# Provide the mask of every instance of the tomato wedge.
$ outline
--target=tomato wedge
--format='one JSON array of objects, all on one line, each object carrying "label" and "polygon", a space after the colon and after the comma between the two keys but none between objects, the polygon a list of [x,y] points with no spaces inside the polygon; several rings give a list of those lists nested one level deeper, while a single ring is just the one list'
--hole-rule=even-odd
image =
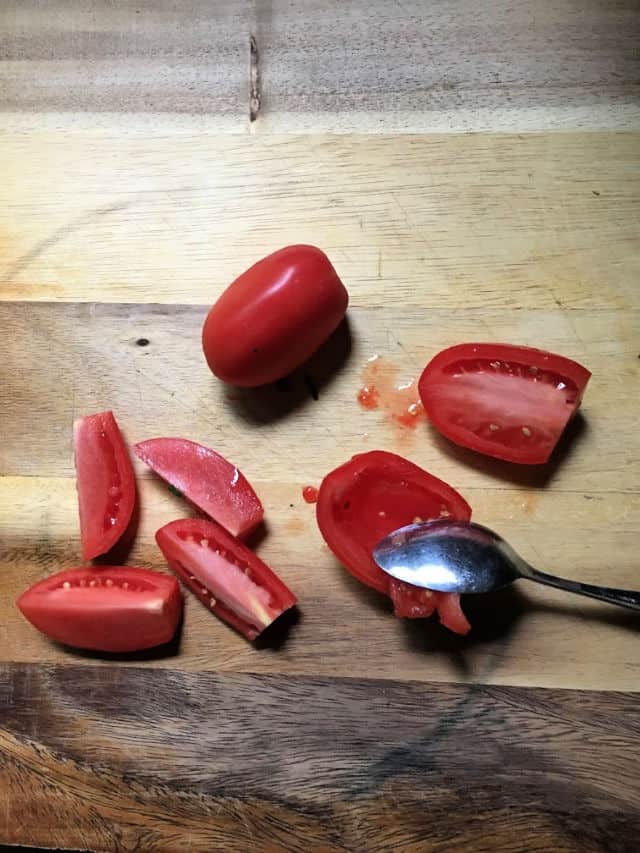
[{"label": "tomato wedge", "polygon": [[41,632],[54,640],[72,647],[108,652],[132,652],[157,646],[172,640],[181,615],[182,603],[179,586],[175,578],[168,575],[140,568],[104,566],[98,569],[84,567],[62,571],[36,583],[19,597],[17,605],[27,620]]},{"label": "tomato wedge", "polygon": [[420,589],[404,582],[390,579],[374,562],[371,552],[379,540],[398,528],[417,521],[448,517],[459,520],[470,520],[471,508],[458,492],[448,485],[402,457],[383,451],[371,451],[356,456],[327,475],[320,486],[316,508],[317,522],[322,535],[332,551],[350,573],[363,583],[392,598],[395,615],[412,618],[427,617],[437,609],[441,622],[459,633],[467,633],[469,626],[459,606],[459,596]]},{"label": "tomato wedge", "polygon": [[83,559],[89,560],[109,551],[124,533],[131,519],[135,502],[135,481],[131,463],[124,441],[112,412],[108,411],[84,417],[74,422],[74,451],[76,471]]},{"label": "tomato wedge", "polygon": [[236,466],[230,463],[215,451],[189,440],[178,438],[155,438],[134,445],[134,451],[149,467],[213,519],[235,536],[245,536],[262,521],[264,512],[262,505],[252,487]]},{"label": "tomato wedge", "polygon": [[455,443],[494,457],[517,463],[539,464],[547,461],[567,424],[579,407],[584,391],[591,374],[586,368],[568,358],[533,348],[503,344],[469,343],[448,348],[436,355],[426,367],[419,380],[419,392],[426,413],[433,425],[445,436]]},{"label": "tomato wedge", "polygon": [[254,639],[284,612],[296,604],[297,599],[271,569],[251,551],[212,521],[200,519],[184,519],[169,523],[157,531],[156,540],[171,568],[205,606],[250,640]]}]

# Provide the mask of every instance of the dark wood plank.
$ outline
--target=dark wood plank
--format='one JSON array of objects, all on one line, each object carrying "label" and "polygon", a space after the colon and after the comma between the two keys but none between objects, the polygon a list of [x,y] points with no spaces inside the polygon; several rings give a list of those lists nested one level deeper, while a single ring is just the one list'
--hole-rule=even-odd
[{"label": "dark wood plank", "polygon": [[640,834],[640,708],[635,695],[608,693],[307,678],[193,674],[159,670],[10,665],[0,668],[0,802],[0,842],[109,850],[327,850],[586,851],[631,851]]}]

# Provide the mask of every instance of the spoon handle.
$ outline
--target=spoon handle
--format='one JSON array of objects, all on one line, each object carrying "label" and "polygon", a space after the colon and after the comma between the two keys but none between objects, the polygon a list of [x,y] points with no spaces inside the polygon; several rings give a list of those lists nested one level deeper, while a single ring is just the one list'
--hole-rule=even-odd
[{"label": "spoon handle", "polygon": [[563,590],[583,595],[613,604],[640,611],[640,591],[634,591],[598,586],[579,582],[550,575],[528,566],[525,577],[540,583]]}]

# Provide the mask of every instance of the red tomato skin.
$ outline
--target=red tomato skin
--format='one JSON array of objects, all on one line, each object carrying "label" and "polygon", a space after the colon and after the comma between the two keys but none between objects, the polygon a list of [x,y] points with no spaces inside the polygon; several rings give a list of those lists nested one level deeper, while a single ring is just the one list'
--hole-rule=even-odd
[{"label": "red tomato skin", "polygon": [[[428,617],[445,602],[444,613],[452,612],[445,601],[450,594],[427,591],[391,578],[378,567],[372,557],[373,546],[384,536],[418,518],[425,521],[436,516],[468,521],[471,516],[471,507],[452,487],[402,457],[383,451],[371,451],[356,456],[327,475],[320,486],[316,508],[316,516],[319,529],[330,549],[349,572],[360,581],[392,599],[396,616],[411,618]],[[450,618],[447,627],[462,633],[463,623]],[[365,518],[360,514],[364,511],[369,515]]]},{"label": "red tomato skin", "polygon": [[[323,537],[335,555],[358,580],[386,595],[389,595],[389,576],[377,566],[371,554],[373,547],[381,538],[418,517],[425,521],[439,516],[425,512],[425,502],[420,513],[420,489],[431,499],[436,497],[438,505],[443,505],[449,517],[459,520],[470,520],[471,508],[461,495],[446,483],[430,474],[405,458],[386,451],[370,451],[357,455],[325,476],[319,489],[316,510],[317,523]],[[349,500],[349,496],[364,478],[375,478],[383,485],[407,482],[418,486],[418,493],[414,500],[409,516],[398,517],[390,514],[366,526],[369,540],[364,545],[351,534],[346,533],[339,519],[341,502]]]},{"label": "red tomato skin", "polygon": [[306,245],[292,245],[275,252],[257,262],[231,283],[210,310],[203,326],[202,339],[204,353],[209,367],[218,378],[235,386],[253,387],[269,383],[285,376],[308,359],[335,330],[344,316],[348,305],[348,294],[327,256],[318,248]]},{"label": "red tomato skin", "polygon": [[[179,519],[157,530],[156,540],[170,567],[204,606],[247,638],[253,640],[285,611],[297,604],[296,597],[273,571],[254,553],[214,522],[202,519]],[[217,583],[217,588],[212,590],[212,582]]]},{"label": "red tomato skin", "polygon": [[77,483],[83,560],[89,560],[107,552],[115,545],[127,528],[134,509],[136,493],[133,468],[124,441],[112,412],[108,411],[81,418],[74,423],[74,451]]},{"label": "red tomato skin", "polygon": [[179,586],[175,578],[169,575],[140,568],[103,566],[98,569],[84,567],[61,571],[36,583],[22,594],[17,601],[17,606],[29,622],[41,632],[56,641],[72,647],[105,652],[132,652],[154,647],[170,641],[176,632],[182,610],[182,601]]},{"label": "red tomato skin", "polygon": [[178,438],[155,438],[134,445],[134,453],[153,470],[204,512],[220,524],[234,536],[245,537],[261,523],[264,513],[262,505],[254,490],[239,469],[215,451],[189,440]]},{"label": "red tomato skin", "polygon": [[[442,350],[425,367],[418,384],[421,400],[428,418],[436,429],[452,442],[495,458],[522,464],[543,464],[548,461],[565,427],[579,407],[591,373],[576,361],[535,348],[506,344],[466,343]],[[456,400],[456,386],[467,381],[465,374],[485,373],[479,382],[493,386],[490,394],[483,395],[479,388],[468,399],[465,406],[458,398],[459,409],[467,409],[470,421],[477,420],[483,404],[488,407],[484,420],[486,423],[477,425],[475,430],[464,424],[464,414],[454,417],[450,400]],[[519,388],[527,391],[529,417],[521,415],[522,423],[515,419],[517,396],[514,394],[515,382],[527,383]],[[498,366],[493,373],[484,367],[478,372],[478,364]],[[496,381],[501,383],[504,389],[501,394],[496,394]],[[465,365],[455,378],[456,365]],[[502,428],[502,417],[508,425],[507,431]],[[532,426],[534,421],[540,429]]]}]

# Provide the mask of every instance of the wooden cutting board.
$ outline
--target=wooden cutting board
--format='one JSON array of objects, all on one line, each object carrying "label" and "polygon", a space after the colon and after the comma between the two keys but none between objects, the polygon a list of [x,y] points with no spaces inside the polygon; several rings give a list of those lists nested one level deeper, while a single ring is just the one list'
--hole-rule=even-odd
[{"label": "wooden cutting board", "polygon": [[[639,262],[640,117],[635,3],[592,3],[577,16],[570,4],[494,4],[482,21],[469,1],[430,7],[418,2],[210,4],[193,0],[182,4],[92,5],[5,3],[0,13],[0,354],[0,760],[0,843],[99,850],[520,850],[631,850],[640,830],[639,620],[632,614],[529,585],[465,604],[474,630],[461,639],[430,623],[395,620],[384,601],[346,575],[323,543],[301,490],[358,451],[383,448],[402,454],[458,488],[473,506],[474,519],[500,530],[531,563],[561,575],[614,586],[640,587]],[[81,562],[70,428],[75,416],[112,408],[129,442],[169,433],[210,444],[241,467],[264,501],[268,530],[256,549],[299,594],[300,615],[261,649],[247,644],[187,596],[182,634],[161,653],[109,657],[62,650],[32,630],[14,607],[15,597],[38,578]],[[356,401],[371,356],[379,355],[380,381],[391,389],[413,382],[431,355],[446,346],[475,338],[540,346],[579,360],[593,372],[581,413],[548,466],[529,470],[491,461],[449,445],[425,423],[403,427],[385,407],[365,412]],[[205,368],[198,336],[208,307],[235,276],[264,254],[292,242],[314,242],[328,253],[351,294],[347,331],[284,386],[243,393],[222,387]],[[190,511],[137,461],[141,519],[129,564],[166,569],[152,537],[159,526]]]}]

